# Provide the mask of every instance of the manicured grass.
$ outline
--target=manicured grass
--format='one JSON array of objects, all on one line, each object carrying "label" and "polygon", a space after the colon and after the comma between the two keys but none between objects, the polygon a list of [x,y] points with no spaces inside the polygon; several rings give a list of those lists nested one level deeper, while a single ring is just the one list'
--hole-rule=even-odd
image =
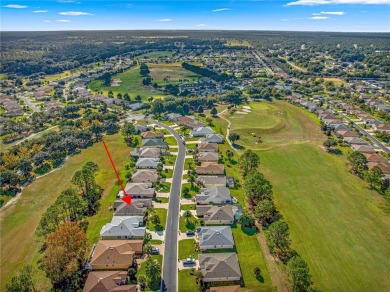
[{"label": "manicured grass", "polygon": [[156,59],[162,57],[172,57],[173,53],[168,51],[153,51],[139,56],[136,58],[140,58],[139,59],[147,57],[151,59]]},{"label": "manicured grass", "polygon": [[156,192],[166,193],[170,192],[171,184],[172,183],[166,182],[160,182],[156,188]]},{"label": "manicured grass", "polygon": [[[38,179],[24,189],[23,193],[19,200],[13,205],[2,210],[1,217],[2,220],[1,225],[1,291],[5,286],[16,273],[25,265],[29,263],[35,264],[40,257],[36,256],[41,245],[40,243],[36,241],[35,232],[41,217],[44,212],[55,200],[62,191],[71,186],[70,181],[75,171],[79,170],[86,161],[93,161],[99,165],[100,171],[96,177],[97,183],[104,188],[104,197],[102,200],[102,208],[104,205],[104,200],[108,193],[107,191],[115,183],[116,179],[101,143],[98,143],[93,146],[84,150],[79,154],[69,158],[61,169],[46,176]],[[119,169],[123,167],[125,162],[122,158],[127,156],[129,152],[129,148],[124,144],[123,139],[120,134],[110,136],[106,136],[105,139],[111,152],[112,157]],[[38,271],[37,274],[39,280],[35,288],[39,291],[47,290],[50,286],[49,282],[45,277],[42,271]],[[106,218],[110,220],[108,214],[105,214]]]},{"label": "manicured grass", "polygon": [[[245,291],[272,291],[272,284],[268,268],[262,253],[260,246],[256,237],[258,235],[252,230],[243,230],[240,225],[237,225],[236,229],[232,227],[233,236],[235,241],[235,246],[245,286],[243,289]],[[261,276],[258,280],[253,272],[255,267],[259,267],[261,270]]]},{"label": "manicured grass", "polygon": [[177,145],[177,141],[176,141],[175,137],[165,137],[164,140],[164,142],[168,144],[169,145]]},{"label": "manicured grass", "polygon": [[[246,115],[247,125],[240,118],[232,118],[232,128],[241,134],[240,144],[247,148],[256,149],[261,161],[260,169],[273,185],[275,201],[278,209],[290,227],[290,236],[293,247],[309,265],[315,286],[321,290],[334,291],[348,289],[352,291],[386,291],[390,289],[390,279],[387,274],[390,263],[390,217],[381,210],[382,197],[368,189],[368,185],[347,171],[345,156],[329,154],[322,149],[323,136],[312,115],[301,109],[281,101],[255,106],[251,102],[252,114]],[[264,144],[254,145],[250,133],[254,130],[262,133]],[[278,128],[280,115],[282,119],[285,126]],[[254,120],[259,120],[259,129],[253,124]],[[265,121],[272,130],[266,131]]]},{"label": "manicured grass", "polygon": [[178,278],[178,283],[179,287],[178,291],[198,292],[199,290],[200,292],[199,287],[196,283],[196,277],[190,274],[191,270],[192,269],[183,269],[179,271]]},{"label": "manicured grass", "polygon": [[[146,262],[143,262],[138,268],[136,276],[145,275],[146,277]],[[162,266],[163,256],[161,255],[150,255],[153,260],[157,260],[160,266],[161,268]],[[147,286],[145,291],[155,291],[160,289],[161,282],[158,287],[153,287],[151,288]]]},{"label": "manicured grass", "polygon": [[164,169],[161,174],[162,177],[165,178],[172,178],[173,174],[173,170],[171,169]]},{"label": "manicured grass", "polygon": [[[191,183],[186,183],[182,184],[182,192],[181,197],[184,198],[189,199],[196,195],[198,193],[199,187],[195,186],[191,186]],[[185,187],[188,187],[189,189],[189,191],[187,195],[185,195],[183,190],[184,190]]]},{"label": "manicured grass", "polygon": [[186,144],[186,148],[189,149],[196,149],[197,145],[198,144],[192,143],[190,144]]},{"label": "manicured grass", "polygon": [[180,62],[175,63],[157,63],[159,64],[149,63],[147,64],[149,68],[150,72],[150,76],[152,77],[154,82],[161,86],[164,86],[170,83],[172,84],[179,83],[183,83],[182,79],[190,81],[188,82],[193,82],[198,80],[198,76],[192,72],[187,70],[182,67]]},{"label": "manicured grass", "polygon": [[163,243],[163,241],[161,240],[153,240],[153,239],[149,242],[153,245],[159,245]]},{"label": "manicured grass", "polygon": [[182,210],[196,210],[196,205],[194,204],[183,204],[185,205],[181,205],[180,208]]},{"label": "manicured grass", "polygon": [[141,95],[143,101],[147,101],[147,97],[152,96],[155,98],[161,98],[165,97],[165,93],[161,91],[154,89],[150,86],[143,86],[142,81],[144,78],[139,73],[139,67],[134,67],[122,73],[113,76],[111,80],[118,79],[122,80],[119,86],[111,86],[109,87],[103,86],[101,81],[97,80],[90,83],[88,87],[92,92],[96,92],[103,91],[104,95],[108,95],[108,91],[112,91],[116,97],[116,93],[128,93],[133,101],[137,95]]},{"label": "manicured grass", "polygon": [[160,221],[161,221],[160,225],[156,230],[156,225],[153,224],[150,219],[148,220],[147,224],[147,228],[152,231],[160,230],[164,230],[165,229],[167,214],[167,209],[159,208],[155,208],[153,214],[149,216],[157,215],[160,217]]},{"label": "manicured grass", "polygon": [[180,240],[178,246],[179,244],[179,250],[178,255],[179,253],[179,259],[181,260],[191,257],[197,259],[198,255],[198,252],[195,251],[195,240],[193,239],[183,239],[185,240]]},{"label": "manicured grass", "polygon": [[196,227],[200,226],[199,220],[194,217],[194,216],[189,219],[189,223],[187,225],[186,220],[187,219],[183,216],[180,216],[179,221],[179,228],[180,232],[185,232],[188,230],[190,230],[195,231]]},{"label": "manicured grass", "polygon": [[169,198],[163,197],[156,197],[154,200],[159,203],[167,203],[169,202]]},{"label": "manicured grass", "polygon": [[176,156],[174,155],[168,155],[164,157],[164,165],[167,166],[174,166],[176,161]]},{"label": "manicured grass", "polygon": [[[196,166],[196,164],[193,158],[186,158],[185,161],[184,165],[184,169],[187,170],[194,169]],[[190,167],[191,164],[191,169]]]}]

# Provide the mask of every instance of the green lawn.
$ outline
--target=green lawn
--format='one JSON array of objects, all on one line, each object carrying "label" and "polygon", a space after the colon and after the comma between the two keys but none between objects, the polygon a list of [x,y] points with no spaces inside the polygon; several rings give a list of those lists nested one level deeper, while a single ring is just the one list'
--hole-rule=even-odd
[{"label": "green lawn", "polygon": [[190,274],[191,273],[191,269],[181,269],[178,275],[178,291],[182,292],[198,292],[200,291],[198,286],[196,283],[196,277]]},{"label": "green lawn", "polygon": [[[143,262],[138,268],[136,276],[145,275],[146,277],[146,262]],[[160,265],[161,268],[162,266],[163,256],[161,255],[150,255],[152,259],[157,260]],[[152,287],[153,289],[149,288],[151,287],[146,287],[146,290],[144,291],[153,291],[160,290],[160,285],[157,287]]]},{"label": "green lawn", "polygon": [[181,205],[180,208],[182,210],[196,210],[196,205],[194,204],[184,204],[186,205]]},{"label": "green lawn", "polygon": [[111,80],[118,79],[122,80],[119,86],[111,86],[109,87],[103,86],[101,81],[97,80],[91,82],[88,87],[92,92],[96,92],[103,91],[104,95],[107,95],[110,90],[114,93],[115,97],[117,93],[128,93],[133,101],[137,95],[141,96],[143,101],[146,101],[149,96],[153,96],[155,98],[164,98],[166,94],[149,86],[143,86],[142,81],[144,78],[139,73],[139,67],[134,67],[122,73],[113,76]]},{"label": "green lawn", "polygon": [[180,216],[179,221],[179,228],[180,232],[185,232],[188,230],[190,230],[195,231],[196,227],[200,226],[199,222],[195,217],[191,217],[189,222],[187,225],[186,220],[186,218],[182,216]]},{"label": "green lawn", "polygon": [[[193,158],[186,158],[185,161],[184,165],[184,169],[187,170],[194,169],[196,166],[196,164]],[[191,164],[191,169],[190,167]]]},{"label": "green lawn", "polygon": [[[158,215],[160,218],[161,222],[160,226],[158,230],[163,230],[165,229],[167,214],[167,209],[159,208],[155,208],[154,211],[155,212],[151,215]],[[147,223],[147,228],[152,231],[156,231],[156,225],[153,224],[150,219],[149,219]]]},{"label": "green lawn", "polygon": [[[105,191],[102,200],[102,209],[103,215],[90,218],[91,222],[98,222],[102,224],[107,221],[111,220],[109,215],[112,212],[107,212],[107,198],[108,190],[112,187],[116,180],[109,161],[101,143],[98,143],[93,146],[84,150],[79,154],[69,158],[61,169],[37,180],[24,189],[23,193],[19,200],[13,205],[2,210],[0,227],[1,239],[1,291],[5,286],[17,272],[22,267],[26,264],[31,263],[36,266],[36,262],[39,260],[38,251],[40,247],[40,243],[36,241],[35,232],[42,215],[45,211],[55,200],[60,193],[62,191],[69,187],[71,178],[74,172],[80,169],[85,162],[90,161],[96,162],[99,166],[100,170],[96,178],[97,182],[102,186]],[[112,157],[119,169],[124,166],[125,162],[122,158],[128,156],[129,148],[124,144],[122,136],[118,134],[111,136],[106,136],[105,139],[111,152]],[[49,289],[50,284],[41,270],[36,271],[37,278],[36,289],[40,291]]]},{"label": "green lawn", "polygon": [[195,240],[193,239],[183,239],[185,240],[180,240],[178,245],[179,250],[178,255],[179,253],[179,259],[182,260],[190,257],[191,256],[196,259],[198,258],[198,252],[195,251]]},{"label": "green lawn", "polygon": [[168,84],[173,84],[182,83],[184,79],[188,82],[193,82],[198,80],[198,76],[194,73],[183,68],[180,62],[174,63],[160,63],[156,64],[152,63],[147,63],[150,71],[150,75],[153,79],[153,82],[155,82],[160,86],[164,86]]},{"label": "green lawn", "polygon": [[165,197],[157,197],[153,200],[159,203],[167,203],[169,202],[169,198]]},{"label": "green lawn", "polygon": [[171,184],[172,183],[166,182],[161,182],[157,185],[156,190],[156,192],[166,193],[170,192]]},{"label": "green lawn", "polygon": [[[182,192],[181,197],[184,198],[189,199],[193,197],[198,193],[199,187],[195,186],[196,185],[192,186],[191,187],[191,183],[186,183],[182,184]],[[184,192],[184,188],[187,187],[189,188],[189,190],[188,194],[185,195]]]},{"label": "green lawn", "polygon": [[[272,284],[268,268],[264,258],[259,244],[257,238],[256,239],[257,234],[251,230],[242,230],[240,225],[237,225],[236,229],[232,227],[233,236],[235,241],[235,245],[245,286],[244,291],[272,291]],[[259,267],[261,270],[261,276],[258,280],[253,272],[254,267]]]},{"label": "green lawn", "polygon": [[[381,210],[382,198],[376,193],[369,190],[367,184],[348,172],[346,165],[346,158],[342,155],[332,155],[322,149],[322,143],[325,138],[318,127],[318,120],[304,110],[281,101],[271,102],[251,103],[252,113],[245,116],[245,121],[236,114],[231,117],[232,123],[231,129],[241,134],[240,144],[247,148],[255,149],[261,160],[261,170],[273,185],[276,206],[290,227],[292,246],[309,265],[316,288],[325,291],[385,291],[390,290],[389,268],[390,264],[390,217]],[[251,132],[261,133],[264,143],[254,144]],[[259,121],[257,127],[255,121]]]},{"label": "green lawn", "polygon": [[171,146],[177,145],[177,141],[176,141],[175,137],[166,137],[163,139],[165,140],[163,141],[169,145],[173,145]]},{"label": "green lawn", "polygon": [[161,174],[162,177],[165,178],[172,178],[173,174],[173,170],[171,169],[164,169]]}]

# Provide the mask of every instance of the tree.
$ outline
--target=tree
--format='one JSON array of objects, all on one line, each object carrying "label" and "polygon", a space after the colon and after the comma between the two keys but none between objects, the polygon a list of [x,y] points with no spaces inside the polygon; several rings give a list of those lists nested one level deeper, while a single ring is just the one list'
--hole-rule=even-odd
[{"label": "tree", "polygon": [[150,233],[146,232],[144,237],[143,242],[145,244],[149,243],[152,239],[152,235]]},{"label": "tree", "polygon": [[85,232],[75,223],[72,222],[60,224],[53,233],[49,235],[46,241],[46,249],[43,255],[42,262],[42,268],[53,284],[59,285],[75,275],[78,270],[82,268],[88,247],[87,238]]},{"label": "tree", "polygon": [[238,161],[239,166],[244,176],[245,177],[247,173],[251,172],[253,170],[257,169],[260,163],[260,159],[258,155],[250,150],[246,150],[240,157]]},{"label": "tree", "polygon": [[18,275],[12,278],[10,283],[6,285],[6,291],[9,292],[25,292],[36,291],[34,287],[33,280],[33,276],[34,272],[32,267],[29,265],[23,267]]},{"label": "tree", "polygon": [[131,123],[125,123],[121,131],[122,135],[126,137],[132,136],[133,135],[137,133],[137,132],[134,125]]},{"label": "tree", "polygon": [[160,217],[156,214],[151,217],[151,221],[154,225],[159,226],[160,226],[161,222],[161,221]]},{"label": "tree", "polygon": [[185,211],[183,215],[186,219],[186,224],[189,224],[190,218],[193,216],[190,210],[186,210],[188,211]]},{"label": "tree", "polygon": [[141,275],[137,277],[137,281],[140,287],[141,291],[144,291],[146,287],[147,279],[145,275]]},{"label": "tree", "polygon": [[369,183],[370,187],[370,188],[374,189],[381,190],[381,189],[383,182],[384,173],[383,172],[378,166],[375,166],[370,169],[370,170],[366,172],[365,176],[365,180]]},{"label": "tree", "polygon": [[263,200],[267,199],[272,200],[272,186],[269,181],[265,178],[263,174],[255,170],[248,173],[244,179],[243,188],[244,194],[249,204],[253,207],[260,203]]},{"label": "tree", "polygon": [[212,116],[216,116],[217,114],[217,110],[214,106],[211,110],[211,112],[210,112]]},{"label": "tree", "polygon": [[183,194],[185,197],[189,195],[190,190],[188,186],[184,186],[183,189]]},{"label": "tree", "polygon": [[149,241],[148,243],[144,245],[143,250],[143,252],[147,254],[148,255],[150,255],[152,251],[152,246]]},{"label": "tree", "polygon": [[161,275],[161,268],[158,262],[150,257],[149,257],[146,262],[146,274],[148,278],[149,282],[149,286],[152,287],[156,286],[159,283]]},{"label": "tree", "polygon": [[307,264],[299,255],[296,255],[289,260],[287,264],[287,269],[291,277],[292,283],[292,290],[295,292],[303,292],[311,290],[309,289],[312,284],[311,277],[308,265]]},{"label": "tree", "polygon": [[266,199],[261,201],[255,206],[254,211],[255,215],[259,221],[263,226],[272,223],[273,220],[276,212],[276,209],[274,204],[272,200]]},{"label": "tree", "polygon": [[204,112],[203,108],[204,107],[200,105],[197,110],[198,113],[201,114]]},{"label": "tree", "polygon": [[150,103],[152,102],[154,98],[151,96],[149,96],[147,100],[148,100],[149,104]]},{"label": "tree", "polygon": [[255,221],[254,219],[249,213],[245,212],[244,213],[240,218],[240,222],[242,226],[242,227],[247,228],[253,228],[251,227],[255,226]]},{"label": "tree", "polygon": [[240,139],[240,135],[236,133],[232,132],[234,133],[230,133],[228,136],[228,139],[233,143],[231,144],[236,144],[234,143]]},{"label": "tree", "polygon": [[361,177],[364,171],[368,170],[367,162],[368,162],[366,157],[362,153],[355,151],[354,150],[347,158],[351,166],[352,170],[353,173],[356,174]]},{"label": "tree", "polygon": [[128,270],[128,275],[130,279],[130,280],[134,280],[135,278],[135,276],[137,272],[134,268],[130,267]]},{"label": "tree", "polygon": [[229,150],[226,150],[226,155],[229,161],[231,161],[231,159],[232,159],[234,155],[233,151]]},{"label": "tree", "polygon": [[280,221],[276,221],[270,225],[266,232],[267,244],[270,250],[271,254],[275,255],[285,263],[289,260],[291,252],[290,246],[289,233],[289,229],[287,223]]},{"label": "tree", "polygon": [[261,269],[259,267],[255,267],[253,270],[254,273],[256,277],[259,277],[261,274]]},{"label": "tree", "polygon": [[142,99],[143,98],[139,95],[137,95],[135,99],[137,101],[141,101]]},{"label": "tree", "polygon": [[337,145],[337,143],[334,139],[330,138],[326,140],[325,140],[323,144],[327,149],[329,151],[330,148],[336,145]]}]

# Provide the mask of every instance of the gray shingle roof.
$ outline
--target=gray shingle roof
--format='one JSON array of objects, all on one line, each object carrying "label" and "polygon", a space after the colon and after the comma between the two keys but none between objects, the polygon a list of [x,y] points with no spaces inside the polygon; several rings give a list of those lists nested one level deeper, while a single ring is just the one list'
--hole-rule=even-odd
[{"label": "gray shingle roof", "polygon": [[201,189],[201,193],[196,195],[196,202],[199,203],[214,203],[214,204],[230,202],[231,200],[230,190],[228,188],[221,186],[212,186],[210,187]]},{"label": "gray shingle roof", "polygon": [[229,246],[234,245],[234,241],[232,233],[230,226],[212,226],[208,227],[202,227],[198,228],[198,235],[200,248],[204,248],[208,246]]},{"label": "gray shingle roof", "polygon": [[207,253],[203,254],[199,254],[199,258],[198,256],[201,271],[204,277],[209,279],[216,278],[237,277],[241,277],[241,272],[236,253]]}]

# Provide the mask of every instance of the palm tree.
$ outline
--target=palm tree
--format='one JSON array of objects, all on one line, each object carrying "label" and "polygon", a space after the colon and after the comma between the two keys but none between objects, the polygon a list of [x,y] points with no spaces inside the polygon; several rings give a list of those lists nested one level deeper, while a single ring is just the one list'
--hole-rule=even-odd
[{"label": "palm tree", "polygon": [[142,292],[143,291],[144,291],[146,287],[147,279],[145,275],[141,275],[137,277],[137,281]]},{"label": "palm tree", "polygon": [[188,211],[185,211],[183,215],[186,219],[186,224],[189,224],[189,221],[192,216],[192,215],[191,211],[187,210]]}]

